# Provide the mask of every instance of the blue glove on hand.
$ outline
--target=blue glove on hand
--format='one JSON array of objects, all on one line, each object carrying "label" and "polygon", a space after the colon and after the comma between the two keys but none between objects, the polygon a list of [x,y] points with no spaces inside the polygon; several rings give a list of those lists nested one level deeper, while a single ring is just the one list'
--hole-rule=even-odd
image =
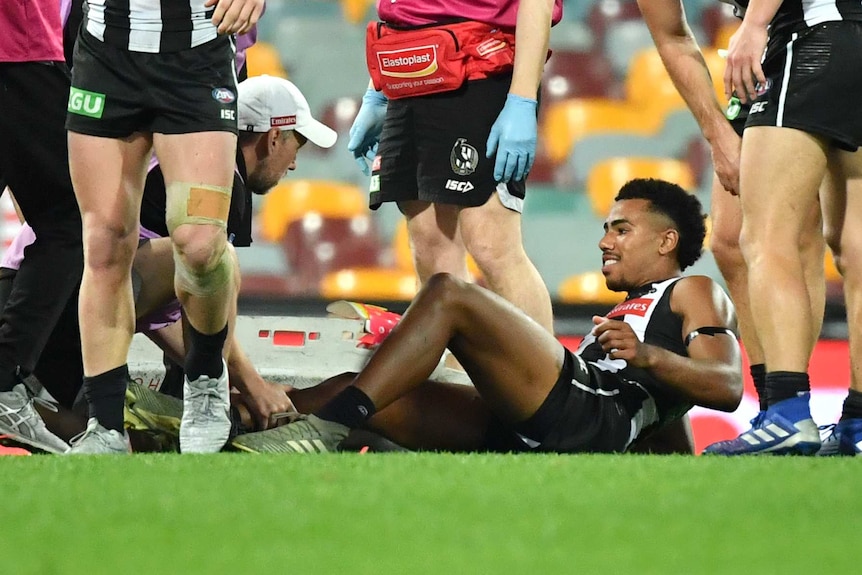
[{"label": "blue glove on hand", "polygon": [[382,93],[369,88],[363,96],[360,109],[349,131],[348,150],[353,153],[355,159],[365,175],[369,176],[371,172],[368,162],[372,161],[376,155],[379,140],[382,130],[388,103],[387,99]]},{"label": "blue glove on hand", "polygon": [[537,101],[508,93],[505,105],[491,128],[486,147],[486,157],[491,158],[496,153],[494,172],[495,181],[500,182],[519,181],[525,179],[532,166],[535,158],[537,139]]}]

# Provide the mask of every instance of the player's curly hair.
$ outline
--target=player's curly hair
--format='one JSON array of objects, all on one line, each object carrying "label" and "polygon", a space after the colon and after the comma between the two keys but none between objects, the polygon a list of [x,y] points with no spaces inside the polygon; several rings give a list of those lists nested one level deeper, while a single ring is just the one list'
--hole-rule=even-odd
[{"label": "player's curly hair", "polygon": [[644,199],[650,201],[652,211],[664,214],[674,222],[680,237],[677,252],[677,259],[682,271],[697,261],[701,256],[706,232],[705,217],[701,203],[696,196],[690,194],[680,186],[667,181],[649,178],[651,179],[634,179],[626,183],[617,194],[615,201],[630,199]]}]

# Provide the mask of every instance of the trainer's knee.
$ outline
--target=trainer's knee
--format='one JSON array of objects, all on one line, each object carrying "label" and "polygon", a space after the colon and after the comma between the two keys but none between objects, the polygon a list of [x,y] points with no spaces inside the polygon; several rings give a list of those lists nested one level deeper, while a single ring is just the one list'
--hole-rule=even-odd
[{"label": "trainer's knee", "polygon": [[491,280],[518,268],[527,261],[526,253],[520,243],[514,243],[507,241],[474,241],[466,248],[473,258],[477,266],[484,276]]}]

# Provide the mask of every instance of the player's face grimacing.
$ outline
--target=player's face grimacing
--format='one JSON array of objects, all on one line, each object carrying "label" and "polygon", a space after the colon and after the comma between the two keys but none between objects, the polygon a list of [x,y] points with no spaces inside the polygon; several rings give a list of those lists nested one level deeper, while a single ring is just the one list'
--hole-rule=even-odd
[{"label": "player's face grimacing", "polygon": [[613,205],[604,225],[605,232],[599,244],[602,254],[602,271],[608,288],[614,291],[629,291],[656,279],[654,270],[655,266],[667,248],[667,233],[672,230],[669,219],[665,216],[650,210],[650,201],[642,199],[619,200]]}]

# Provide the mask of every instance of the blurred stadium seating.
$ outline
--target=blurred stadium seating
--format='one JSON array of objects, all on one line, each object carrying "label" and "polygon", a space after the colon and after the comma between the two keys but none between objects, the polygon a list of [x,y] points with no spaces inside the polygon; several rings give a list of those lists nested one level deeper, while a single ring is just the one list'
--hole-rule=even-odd
[{"label": "blurred stadium seating", "polygon": [[661,126],[661,117],[645,116],[639,109],[625,101],[605,99],[582,99],[576,98],[555,102],[549,106],[540,120],[539,135],[547,149],[548,155],[555,163],[560,163],[567,157],[576,142],[590,134],[615,132],[647,135],[655,133]]},{"label": "blurred stadium seating", "polygon": [[587,192],[592,209],[597,216],[603,218],[608,214],[614,198],[621,187],[628,181],[635,178],[656,178],[673,182],[690,191],[694,191],[696,179],[687,163],[679,160],[667,158],[633,157],[623,157],[604,160],[598,163],[591,169],[587,179]]},{"label": "blurred stadium seating", "polygon": [[[626,101],[650,114],[657,114],[663,118],[667,113],[686,108],[686,104],[676,89],[662,62],[657,50],[653,46],[641,50],[633,55],[632,64],[625,81]],[[723,79],[724,61],[714,49],[704,49],[704,58],[709,68],[717,98],[721,103],[725,103]]]},{"label": "blurred stadium seating", "polygon": [[[401,218],[397,225],[392,244],[395,266],[402,271],[415,273],[412,249],[410,243],[407,225],[406,218]],[[482,275],[474,259],[468,253],[467,258],[467,267],[474,280],[479,281]]]},{"label": "blurred stadium seating", "polygon": [[607,29],[614,23],[630,20],[640,20],[640,12],[635,0],[593,0],[591,8],[586,16],[586,21],[594,35],[594,41],[597,46],[605,46],[604,41]]},{"label": "blurred stadium seating", "polygon": [[694,118],[688,110],[684,108],[667,116],[660,131],[654,135],[646,135],[626,133],[597,133],[583,138],[576,143],[567,161],[567,177],[576,185],[583,185],[594,165],[604,160],[615,157],[654,156],[681,159],[685,157],[692,139],[700,137],[700,130]]},{"label": "blurred stadium seating", "polygon": [[329,217],[316,213],[310,213],[290,223],[280,243],[290,266],[290,273],[288,277],[289,289],[292,293],[299,295],[317,295],[321,280],[330,272],[357,267],[376,267],[380,265],[384,248],[378,235],[374,220],[365,214],[348,217]]},{"label": "blurred stadium seating", "polygon": [[418,282],[415,274],[398,269],[381,267],[371,268],[352,268],[328,273],[322,278],[319,289],[321,297],[332,300],[345,299],[356,301],[409,301],[415,296],[418,286]]},{"label": "blurred stadium seating", "polygon": [[545,65],[542,83],[542,105],[546,106],[555,101],[571,98],[591,98],[606,97],[614,90],[613,85],[615,80],[610,63],[603,53],[599,51],[568,51],[556,50]]},{"label": "blurred stadium seating", "polygon": [[249,77],[263,75],[267,75],[286,78],[287,74],[282,64],[280,55],[277,49],[272,45],[266,42],[259,41],[246,50],[246,59],[247,73]]},{"label": "blurred stadium seating", "polygon": [[609,290],[600,271],[591,271],[570,276],[563,281],[558,288],[557,295],[560,302],[568,304],[599,304],[612,305],[621,302],[626,294]]},{"label": "blurred stadium seating", "polygon": [[357,186],[345,183],[323,180],[284,180],[263,197],[262,207],[257,215],[257,222],[263,239],[276,243],[281,240],[290,224],[310,214],[315,214],[328,218],[348,218],[369,213],[365,196]]}]

